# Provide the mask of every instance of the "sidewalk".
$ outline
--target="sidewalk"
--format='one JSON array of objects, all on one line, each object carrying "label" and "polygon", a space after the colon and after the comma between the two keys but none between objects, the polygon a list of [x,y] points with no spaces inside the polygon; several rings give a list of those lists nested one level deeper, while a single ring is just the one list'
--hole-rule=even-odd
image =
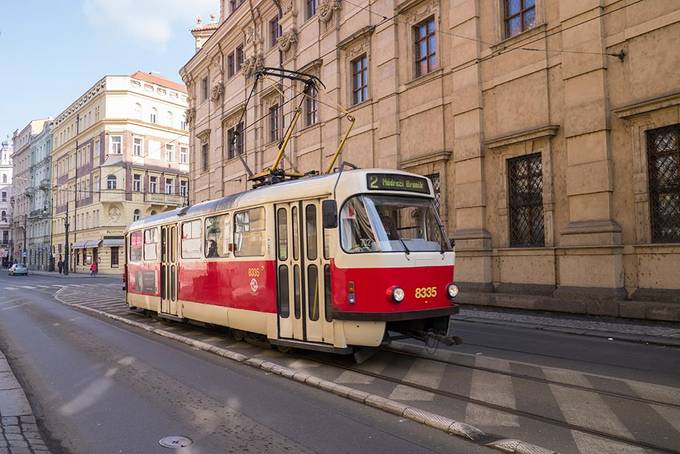
[{"label": "sidewalk", "polygon": [[49,450],[45,444],[39,431],[29,403],[21,386],[14,375],[3,353],[0,351],[0,454],[10,454],[49,453]]},{"label": "sidewalk", "polygon": [[83,278],[85,277],[95,279],[104,278],[113,279],[117,278],[122,280],[122,276],[118,275],[99,274],[96,276],[92,277],[89,272],[85,273],[86,272],[75,273],[71,271],[68,275],[64,275],[57,272],[49,272],[45,271],[29,270],[29,275],[47,276],[66,279],[73,278]]},{"label": "sidewalk", "polygon": [[666,322],[657,322],[596,316],[577,315],[562,313],[483,307],[466,305],[460,308],[460,313],[454,316],[452,320],[473,323],[481,323],[510,326],[588,336],[642,343],[680,347],[680,323]]}]

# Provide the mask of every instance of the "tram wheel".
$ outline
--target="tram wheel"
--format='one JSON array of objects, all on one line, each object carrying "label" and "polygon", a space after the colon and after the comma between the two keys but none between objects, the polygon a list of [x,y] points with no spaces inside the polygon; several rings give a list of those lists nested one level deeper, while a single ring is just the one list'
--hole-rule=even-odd
[{"label": "tram wheel", "polygon": [[284,354],[287,354],[291,352],[292,351],[292,347],[280,345],[277,345],[275,346],[278,351]]},{"label": "tram wheel", "polygon": [[233,339],[239,342],[243,341],[245,337],[245,333],[243,331],[233,329],[231,332]]}]

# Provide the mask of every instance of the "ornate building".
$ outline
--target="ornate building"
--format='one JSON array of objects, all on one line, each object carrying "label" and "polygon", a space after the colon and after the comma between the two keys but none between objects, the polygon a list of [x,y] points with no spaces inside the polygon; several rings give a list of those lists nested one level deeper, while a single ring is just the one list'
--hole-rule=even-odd
[{"label": "ornate building", "polygon": [[31,120],[21,131],[17,130],[13,135],[13,146],[14,150],[12,155],[13,173],[12,183],[14,195],[11,200],[12,208],[12,226],[14,242],[13,259],[16,262],[28,263],[28,236],[29,215],[32,205],[33,192],[31,175],[32,161],[31,149],[35,138],[43,132],[47,119]]},{"label": "ornate building", "polygon": [[[184,114],[187,107],[187,97],[184,85],[145,72],[137,72],[129,76],[105,76],[55,118],[53,132],[52,172],[53,195],[52,251],[57,262],[70,257],[70,271],[86,272],[93,261],[97,261],[101,273],[121,274],[125,260],[123,233],[132,220],[185,205],[188,198],[187,174],[189,169],[188,139]],[[66,244],[68,224],[68,255]]]},{"label": "ornate building", "polygon": [[42,131],[34,137],[30,146],[31,165],[30,170],[30,181],[27,190],[30,202],[27,225],[27,245],[28,255],[26,260],[29,268],[46,271],[54,269],[51,253],[51,193],[51,173],[52,131],[52,121],[48,119],[45,123]]},{"label": "ornate building", "polygon": [[12,219],[11,202],[13,195],[13,188],[12,184],[13,168],[11,157],[13,153],[12,145],[9,140],[4,140],[0,146],[0,259],[2,262],[2,266],[7,266],[9,261],[12,257],[12,252],[13,248],[11,222]]},{"label": "ornate building", "polygon": [[326,86],[303,103],[303,115],[286,154],[285,166],[301,171],[323,169],[348,125],[346,112],[357,119],[342,158],[361,167],[399,168],[429,176],[439,190],[441,215],[457,245],[457,280],[462,284],[461,302],[680,321],[680,98],[680,52],[680,4],[672,0],[579,0],[386,0],[351,2],[339,0],[223,1],[219,23],[199,25],[193,32],[198,50],[180,71],[190,93],[191,201],[198,202],[249,188],[241,157],[256,171],[271,163],[284,125],[289,123],[301,89],[300,83],[261,80],[239,125],[255,68],[263,65],[307,72],[319,76]]}]

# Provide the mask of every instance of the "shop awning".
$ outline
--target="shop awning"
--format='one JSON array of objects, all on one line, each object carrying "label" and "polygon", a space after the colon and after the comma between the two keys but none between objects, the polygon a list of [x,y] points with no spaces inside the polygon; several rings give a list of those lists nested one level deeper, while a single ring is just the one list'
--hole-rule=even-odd
[{"label": "shop awning", "polygon": [[124,239],[120,238],[122,239],[104,239],[102,242],[101,246],[104,247],[123,247],[124,245]]},{"label": "shop awning", "polygon": [[101,241],[102,240],[79,240],[81,241],[77,241],[71,245],[72,250],[73,249],[85,249],[94,248],[98,247],[98,246]]}]

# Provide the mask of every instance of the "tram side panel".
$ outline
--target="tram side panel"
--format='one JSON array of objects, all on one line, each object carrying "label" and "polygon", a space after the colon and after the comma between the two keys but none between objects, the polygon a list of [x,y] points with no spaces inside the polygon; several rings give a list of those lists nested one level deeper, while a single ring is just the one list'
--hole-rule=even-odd
[{"label": "tram side panel", "polygon": [[179,301],[182,307],[182,317],[261,334],[268,334],[268,325],[276,320],[276,291],[275,262],[271,260],[245,260],[221,259],[213,261],[200,260],[196,261],[184,260],[179,263]]},{"label": "tram side panel", "polygon": [[139,261],[140,262],[128,262],[126,266],[127,270],[127,280],[126,278],[128,305],[156,312],[159,311],[160,299],[160,263]]}]

